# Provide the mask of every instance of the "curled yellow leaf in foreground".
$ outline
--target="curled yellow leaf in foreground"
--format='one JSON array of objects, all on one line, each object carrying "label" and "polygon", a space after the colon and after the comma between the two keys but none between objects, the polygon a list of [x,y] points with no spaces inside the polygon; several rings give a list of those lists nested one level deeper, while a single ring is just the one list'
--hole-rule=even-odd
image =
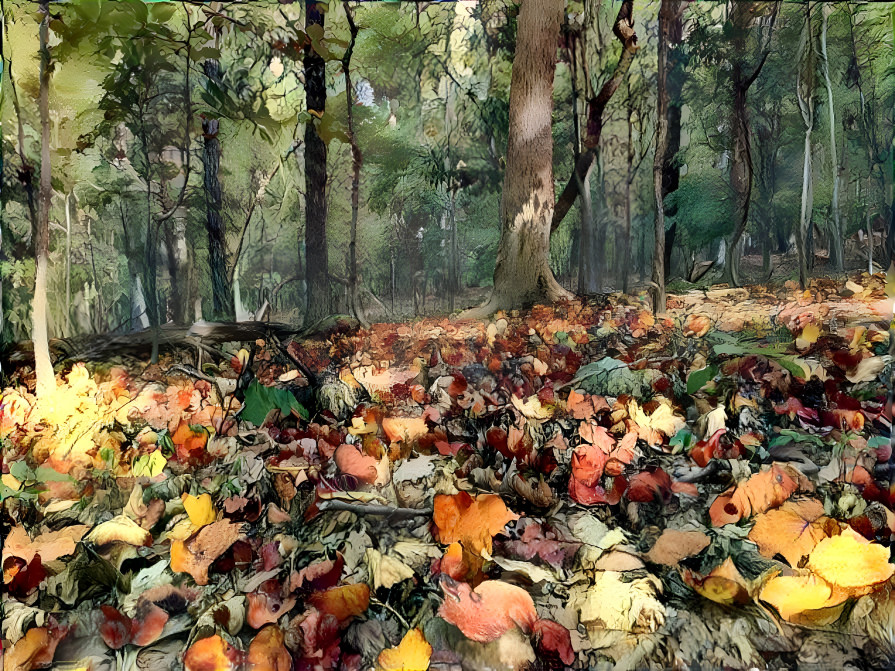
[{"label": "curled yellow leaf in foreground", "polygon": [[181,498],[186,511],[191,523],[197,527],[202,527],[215,521],[216,515],[210,494],[204,493],[198,496],[186,494],[182,494]]},{"label": "curled yellow leaf in foreground", "polygon": [[430,657],[432,653],[432,648],[419,628],[414,628],[407,632],[398,646],[384,650],[380,654],[378,658],[378,671],[426,671],[429,667]]},{"label": "curled yellow leaf in foreground", "polygon": [[889,550],[881,545],[869,542],[846,529],[842,534],[820,541],[809,556],[808,568],[833,585],[848,591],[854,596],[870,593],[873,587],[890,579],[895,571],[895,565],[889,563]]},{"label": "curled yellow leaf in foreground", "polygon": [[777,610],[783,619],[791,622],[803,613],[823,608],[828,606],[832,593],[830,585],[813,575],[780,576],[773,578],[765,584],[760,593],[760,599],[769,603]]}]

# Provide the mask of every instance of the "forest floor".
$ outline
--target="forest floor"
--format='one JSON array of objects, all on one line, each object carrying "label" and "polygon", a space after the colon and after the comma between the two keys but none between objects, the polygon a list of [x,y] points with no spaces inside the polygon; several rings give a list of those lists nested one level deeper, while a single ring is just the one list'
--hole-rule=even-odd
[{"label": "forest floor", "polygon": [[497,315],[485,322],[432,318],[359,330],[343,324],[309,340],[282,342],[273,336],[225,344],[215,362],[202,365],[194,350],[171,350],[153,367],[127,359],[62,365],[55,395],[37,400],[28,368],[16,372],[1,399],[4,669],[228,671],[232,669],[663,669],[667,668],[880,669],[895,665],[895,568],[889,550],[895,527],[890,409],[887,404],[891,307],[883,275],[853,274],[849,280],[817,279],[804,293],[791,284],[671,294],[667,314],[655,318],[635,299],[619,296]]}]

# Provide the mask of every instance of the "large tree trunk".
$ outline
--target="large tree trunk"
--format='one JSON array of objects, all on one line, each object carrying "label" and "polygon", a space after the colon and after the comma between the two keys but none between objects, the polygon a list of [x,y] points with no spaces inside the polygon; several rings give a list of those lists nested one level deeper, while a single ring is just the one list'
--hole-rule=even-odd
[{"label": "large tree trunk", "polygon": [[52,195],[50,142],[49,95],[50,72],[49,19],[48,0],[41,0],[39,7],[42,18],[39,30],[40,54],[40,74],[39,107],[41,130],[41,157],[39,191],[39,212],[35,238],[36,278],[32,309],[33,327],[32,336],[35,360],[36,384],[36,392],[39,397],[46,395],[55,390],[55,377],[49,352],[47,317],[47,281],[49,237],[49,211]]},{"label": "large tree trunk", "polygon": [[805,290],[808,280],[809,260],[808,251],[813,203],[811,140],[814,122],[814,104],[813,97],[814,81],[813,38],[811,26],[811,3],[806,4],[806,20],[803,28],[799,52],[799,74],[797,80],[797,101],[805,126],[804,156],[803,165],[803,183],[799,224],[796,233],[799,268],[799,280],[801,288]]},{"label": "large tree trunk", "polygon": [[[311,326],[330,314],[327,237],[327,199],[326,195],[327,177],[327,146],[317,131],[318,120],[313,119],[307,122],[305,130],[305,192],[306,212],[305,235],[307,290],[307,304],[304,320],[305,326]],[[309,112],[318,117],[324,113],[326,101],[325,60],[307,43],[303,59],[307,108]],[[310,30],[317,26],[324,27],[324,8],[315,0],[306,0],[306,29]]]},{"label": "large tree trunk", "polygon": [[830,246],[831,259],[836,270],[841,272],[844,268],[843,235],[841,220],[839,198],[840,184],[836,140],[836,127],[833,94],[829,71],[829,63],[827,53],[827,34],[829,14],[833,11],[833,5],[824,5],[822,9],[823,14],[821,40],[821,50],[824,76],[828,97],[829,118],[831,143],[830,147],[833,188],[831,208],[832,208],[833,229],[830,234]]},{"label": "large tree trunk", "polygon": [[507,165],[501,202],[501,234],[496,263],[492,296],[486,305],[463,314],[468,317],[492,313],[496,310],[526,306],[539,301],[552,301],[572,297],[555,279],[549,264],[549,239],[554,209],[552,116],[556,51],[564,5],[563,0],[523,0],[518,18],[517,48],[511,76]]},{"label": "large tree trunk", "polygon": [[[220,321],[235,321],[235,310],[232,289],[228,275],[228,263],[226,253],[226,229],[222,216],[222,191],[219,177],[220,159],[219,120],[204,118],[202,122],[203,140],[204,187],[206,207],[206,229],[208,238],[209,260],[212,290],[212,319]],[[219,65],[217,60],[206,60],[203,65],[206,76],[213,79],[219,76]]]}]

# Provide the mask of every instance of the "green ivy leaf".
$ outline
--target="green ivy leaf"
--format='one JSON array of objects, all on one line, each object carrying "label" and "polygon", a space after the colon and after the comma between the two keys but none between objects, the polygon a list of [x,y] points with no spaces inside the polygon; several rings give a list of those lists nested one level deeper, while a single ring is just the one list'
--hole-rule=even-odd
[{"label": "green ivy leaf", "polygon": [[296,414],[306,420],[310,417],[307,411],[289,390],[263,386],[258,380],[253,380],[246,391],[245,402],[241,415],[243,419],[257,426],[261,425],[271,410],[278,409],[283,415]]}]

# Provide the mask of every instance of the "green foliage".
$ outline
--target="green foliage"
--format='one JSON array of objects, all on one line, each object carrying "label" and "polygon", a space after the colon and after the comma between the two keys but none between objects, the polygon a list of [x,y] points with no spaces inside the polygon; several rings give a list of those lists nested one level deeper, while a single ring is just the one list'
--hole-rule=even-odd
[{"label": "green foliage", "polygon": [[257,426],[261,425],[269,412],[274,409],[278,409],[283,415],[295,414],[306,420],[310,419],[307,411],[289,390],[265,386],[254,379],[246,391],[244,407],[240,415],[243,419]]}]

